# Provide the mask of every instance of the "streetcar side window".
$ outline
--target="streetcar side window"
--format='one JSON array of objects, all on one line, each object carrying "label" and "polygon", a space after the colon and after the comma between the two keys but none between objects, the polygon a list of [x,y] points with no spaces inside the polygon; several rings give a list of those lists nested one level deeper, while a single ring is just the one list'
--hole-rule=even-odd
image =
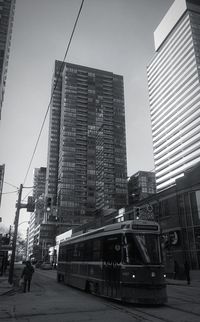
[{"label": "streetcar side window", "polygon": [[71,261],[72,260],[73,250],[73,245],[70,245],[70,244],[66,246],[65,251],[65,260],[67,261]]},{"label": "streetcar side window", "polygon": [[84,258],[83,260],[87,261],[91,261],[92,255],[92,241],[90,240],[86,240],[84,244]]},{"label": "streetcar side window", "polygon": [[99,238],[97,238],[93,240],[93,248],[92,252],[93,256],[92,260],[95,261],[100,261],[102,256],[101,255],[101,239]]},{"label": "streetcar side window", "polygon": [[63,261],[64,259],[64,247],[60,247],[59,250],[59,261]]},{"label": "streetcar side window", "polygon": [[120,263],[121,261],[121,235],[114,235],[112,236],[108,236],[104,237],[103,244],[103,261],[107,263]]}]

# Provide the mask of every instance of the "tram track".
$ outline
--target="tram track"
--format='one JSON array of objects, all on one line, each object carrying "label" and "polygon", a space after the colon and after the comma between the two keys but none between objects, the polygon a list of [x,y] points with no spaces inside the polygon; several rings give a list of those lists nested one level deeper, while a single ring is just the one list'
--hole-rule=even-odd
[{"label": "tram track", "polygon": [[[197,302],[192,299],[191,300],[181,299],[182,302],[193,304],[200,305],[200,302]],[[179,297],[171,296],[171,299],[179,300],[180,302],[180,298]]]},{"label": "tram track", "polygon": [[[123,306],[123,307],[117,304],[110,304],[109,302],[108,306],[112,307],[112,308],[123,312],[137,319],[139,320],[137,321],[148,321],[152,322],[152,317],[153,319],[153,321],[157,322],[161,321],[166,322],[174,322],[174,320],[170,320],[166,318],[161,317],[149,312],[148,313],[141,310],[135,307],[135,306],[130,309],[126,306]],[[136,313],[137,311],[137,315]]]},{"label": "tram track", "polygon": [[171,309],[185,313],[196,316],[198,316],[200,320],[200,315],[200,314],[195,312],[190,311],[183,309],[175,307],[172,305],[168,305],[168,304],[165,306]]},{"label": "tram track", "polygon": [[[161,321],[166,322],[174,322],[174,318],[169,318],[161,316],[158,314],[151,312],[144,311],[143,309],[136,306],[132,306],[131,308],[127,305],[123,306],[119,304],[109,303],[110,304],[106,304],[106,305],[129,315],[135,318],[139,321],[150,321],[152,322],[152,318],[155,322]],[[200,314],[191,311],[176,307],[172,305],[168,304],[167,304],[163,306],[163,309],[168,309],[174,311],[183,312],[181,313],[187,314],[191,316],[191,315],[200,319]],[[171,315],[170,310],[167,315]],[[147,309],[147,307],[144,308]],[[161,311],[157,312],[160,313],[160,312]]]}]

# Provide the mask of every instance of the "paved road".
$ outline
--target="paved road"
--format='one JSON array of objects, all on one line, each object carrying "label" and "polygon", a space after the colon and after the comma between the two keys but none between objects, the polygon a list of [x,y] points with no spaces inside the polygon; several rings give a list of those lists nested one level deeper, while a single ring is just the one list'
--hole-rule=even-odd
[{"label": "paved road", "polygon": [[172,285],[168,286],[169,303],[163,307],[148,307],[142,306],[124,305],[100,298],[94,296],[81,291],[56,282],[56,271],[46,271],[36,270],[33,280],[31,292],[29,293],[12,292],[5,296],[1,297],[0,308],[0,322],[12,322],[16,321],[23,322],[54,322],[73,322],[84,321],[109,322],[116,321],[114,322],[144,321],[159,322],[163,321],[168,322],[176,321],[189,322],[200,322],[200,290],[199,285],[185,286],[182,285],[178,286]]}]

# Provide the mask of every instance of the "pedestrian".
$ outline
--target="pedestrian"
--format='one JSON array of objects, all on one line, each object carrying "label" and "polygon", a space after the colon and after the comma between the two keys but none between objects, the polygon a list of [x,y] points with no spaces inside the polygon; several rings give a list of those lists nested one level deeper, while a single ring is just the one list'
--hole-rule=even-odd
[{"label": "pedestrian", "polygon": [[178,275],[179,271],[179,265],[177,261],[175,259],[174,264],[174,279],[176,279]]},{"label": "pedestrian", "polygon": [[184,267],[185,274],[186,276],[187,284],[190,285],[190,267],[188,262],[186,261],[185,260]]},{"label": "pedestrian", "polygon": [[24,280],[24,286],[23,291],[26,292],[27,282],[28,284],[28,292],[30,292],[30,288],[32,276],[34,272],[34,270],[33,266],[32,266],[30,261],[26,261],[25,265],[26,265],[23,270],[21,275],[21,278],[25,279]]}]

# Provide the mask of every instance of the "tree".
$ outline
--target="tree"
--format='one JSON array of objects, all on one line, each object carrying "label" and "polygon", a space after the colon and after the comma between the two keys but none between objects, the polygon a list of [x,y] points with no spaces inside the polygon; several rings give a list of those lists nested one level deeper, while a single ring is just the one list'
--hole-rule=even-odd
[{"label": "tree", "polygon": [[20,261],[24,259],[26,256],[26,240],[23,239],[19,233],[17,237],[16,248],[15,259],[16,261]]},{"label": "tree", "polygon": [[[26,241],[27,240],[23,239],[22,235],[18,232],[16,244],[15,259],[17,261],[23,260],[26,256]],[[10,230],[12,229],[10,228],[12,227],[8,228],[4,225],[1,225],[0,228],[0,236],[2,233],[2,239],[6,237],[9,237],[9,243],[11,247],[12,245],[12,241],[14,232]]]}]

